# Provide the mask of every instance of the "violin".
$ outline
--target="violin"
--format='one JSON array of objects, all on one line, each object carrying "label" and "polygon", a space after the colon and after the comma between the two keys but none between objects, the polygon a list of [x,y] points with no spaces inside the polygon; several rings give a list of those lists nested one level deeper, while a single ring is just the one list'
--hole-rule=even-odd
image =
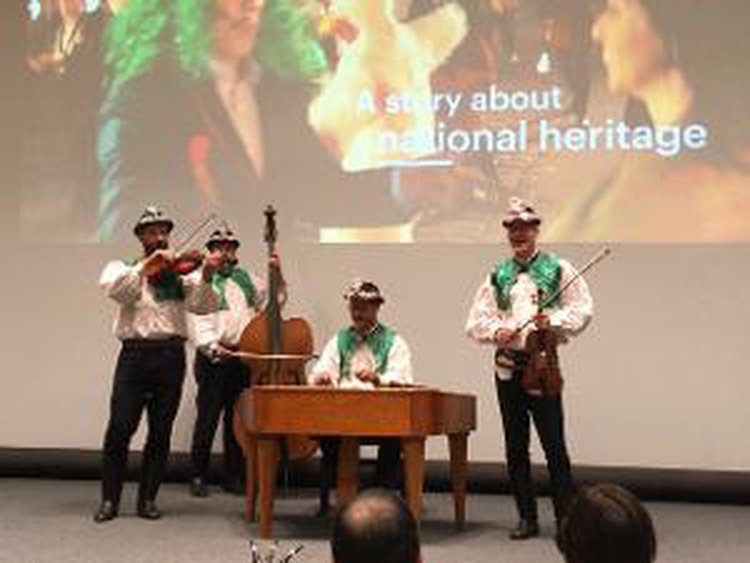
[{"label": "violin", "polygon": [[[562,390],[563,382],[557,350],[559,343],[557,333],[548,326],[538,326],[527,335],[525,346],[525,350],[528,357],[521,379],[521,387],[531,395],[540,396],[558,396]],[[543,307],[545,303],[543,291],[539,288],[537,297],[538,311],[537,319],[544,318]]]},{"label": "violin", "polygon": [[145,275],[150,283],[158,283],[168,277],[183,276],[188,275],[202,266],[205,258],[204,254],[199,250],[190,250],[173,256],[169,258],[160,253],[160,254],[148,258],[145,265]]},{"label": "violin", "polygon": [[[166,252],[167,248],[159,248],[146,258],[144,272],[148,280],[152,283],[157,283],[161,280],[187,275],[202,267],[207,255],[199,249],[184,250],[200,232],[213,222],[216,217],[215,213],[211,213],[198,224],[184,241],[177,245],[173,253]],[[212,268],[218,267],[219,263],[216,259],[212,259]]]}]

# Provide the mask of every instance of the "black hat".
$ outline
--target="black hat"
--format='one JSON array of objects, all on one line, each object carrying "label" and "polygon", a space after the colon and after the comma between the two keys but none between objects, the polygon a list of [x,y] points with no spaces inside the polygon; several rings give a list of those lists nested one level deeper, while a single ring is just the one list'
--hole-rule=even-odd
[{"label": "black hat", "polygon": [[380,304],[384,303],[384,300],[377,285],[372,282],[357,278],[350,283],[344,294],[344,298],[348,301],[357,300],[373,302]]},{"label": "black hat", "polygon": [[205,245],[208,250],[212,250],[217,245],[223,243],[228,243],[234,245],[237,249],[241,244],[225,221],[219,228],[213,231]]},{"label": "black hat", "polygon": [[147,206],[134,226],[133,232],[138,236],[145,227],[152,225],[165,225],[170,233],[174,226],[173,221],[162,211],[155,206]]},{"label": "black hat", "polygon": [[540,218],[532,207],[521,199],[517,197],[512,197],[509,202],[509,208],[502,221],[502,225],[507,228],[516,222],[520,222],[534,225],[538,225],[542,222]]}]

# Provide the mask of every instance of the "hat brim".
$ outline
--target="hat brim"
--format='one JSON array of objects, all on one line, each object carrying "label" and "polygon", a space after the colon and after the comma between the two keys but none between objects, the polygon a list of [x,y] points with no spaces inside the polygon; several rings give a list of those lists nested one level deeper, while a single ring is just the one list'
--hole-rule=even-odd
[{"label": "hat brim", "polygon": [[134,227],[133,231],[135,235],[140,235],[144,228],[154,225],[162,225],[167,227],[168,231],[170,234],[174,227],[174,223],[168,219],[161,219],[159,220],[149,221],[149,222],[138,224]]},{"label": "hat brim", "polygon": [[514,217],[512,218],[507,218],[502,220],[502,225],[507,228],[516,223],[520,223],[529,225],[538,226],[541,224],[541,219],[537,218],[530,218],[526,219],[519,217]]},{"label": "hat brim", "polygon": [[225,240],[212,240],[208,241],[205,245],[208,250],[212,250],[215,247],[221,244],[231,244],[236,248],[240,248],[240,244],[239,240],[235,239],[227,239]]},{"label": "hat brim", "polygon": [[372,303],[377,303],[375,304],[381,305],[386,301],[382,296],[376,297],[366,297],[354,295],[348,298],[348,302],[356,301]]}]

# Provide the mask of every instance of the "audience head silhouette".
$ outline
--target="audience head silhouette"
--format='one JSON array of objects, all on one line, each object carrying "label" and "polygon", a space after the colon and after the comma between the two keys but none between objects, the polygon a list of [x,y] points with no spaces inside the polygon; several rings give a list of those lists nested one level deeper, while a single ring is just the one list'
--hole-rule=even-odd
[{"label": "audience head silhouette", "polygon": [[656,538],[652,519],[637,497],[622,487],[612,484],[598,484],[582,488],[572,501],[560,528],[557,540],[558,546],[567,563],[652,563],[656,555]]},{"label": "audience head silhouette", "polygon": [[362,493],[340,511],[334,523],[332,539],[332,549],[334,563],[419,563],[420,559],[419,537],[416,521],[408,508],[400,497],[394,493],[379,489],[369,489]]}]

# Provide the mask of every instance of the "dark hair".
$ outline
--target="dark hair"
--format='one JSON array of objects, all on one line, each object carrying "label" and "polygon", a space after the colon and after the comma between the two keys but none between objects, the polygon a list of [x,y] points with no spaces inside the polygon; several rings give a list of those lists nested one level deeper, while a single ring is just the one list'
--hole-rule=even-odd
[{"label": "dark hair", "polygon": [[416,522],[409,509],[401,498],[394,493],[380,489],[369,489],[362,493],[340,511],[334,523],[331,544],[334,563],[417,563],[420,558],[419,536]]},{"label": "dark hair", "polygon": [[622,487],[612,484],[598,484],[582,488],[572,500],[560,528],[557,538],[557,544],[567,563],[651,563],[655,560],[657,547],[654,527],[650,516],[637,497]]}]

